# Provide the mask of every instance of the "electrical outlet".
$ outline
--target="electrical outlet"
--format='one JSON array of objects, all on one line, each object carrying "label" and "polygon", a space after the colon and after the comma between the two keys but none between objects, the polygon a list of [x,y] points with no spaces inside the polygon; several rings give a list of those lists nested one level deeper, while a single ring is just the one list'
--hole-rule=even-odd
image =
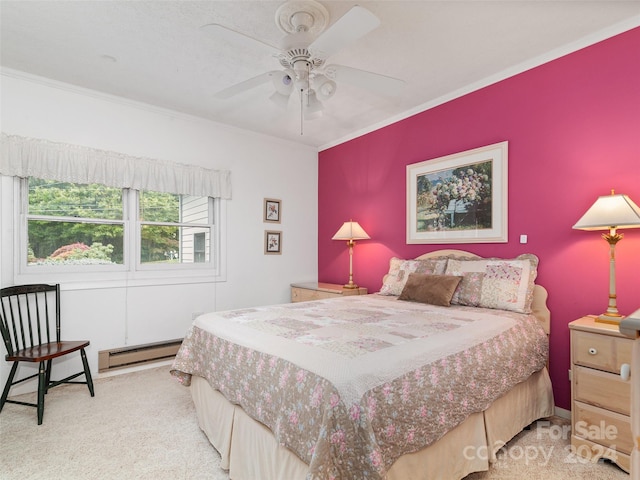
[{"label": "electrical outlet", "polygon": [[568,371],[568,377],[569,381],[572,381],[572,371],[570,368]]}]

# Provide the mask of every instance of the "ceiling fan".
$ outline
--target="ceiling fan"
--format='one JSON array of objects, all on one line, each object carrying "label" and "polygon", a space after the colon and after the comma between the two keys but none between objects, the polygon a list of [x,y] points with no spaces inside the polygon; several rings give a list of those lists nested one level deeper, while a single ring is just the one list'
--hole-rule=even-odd
[{"label": "ceiling fan", "polygon": [[214,95],[217,99],[227,99],[263,84],[271,82],[275,90],[269,99],[282,106],[287,106],[294,93],[298,93],[302,119],[312,119],[322,115],[322,102],[331,98],[336,92],[339,83],[348,83],[384,95],[394,95],[400,92],[404,84],[403,80],[342,65],[325,65],[325,61],[333,54],[380,26],[380,20],[369,10],[356,5],[328,28],[329,13],[323,5],[314,0],[290,0],[279,6],[275,16],[276,24],[285,35],[279,47],[274,46],[218,24],[207,24],[200,28],[233,43],[250,44],[271,50],[271,54],[278,60],[282,69],[269,71],[221,90]]}]

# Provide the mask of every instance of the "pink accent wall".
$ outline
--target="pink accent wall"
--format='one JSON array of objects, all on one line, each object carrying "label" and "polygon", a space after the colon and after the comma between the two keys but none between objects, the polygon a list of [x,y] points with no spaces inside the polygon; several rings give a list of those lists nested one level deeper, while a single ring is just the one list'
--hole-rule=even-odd
[{"label": "pink accent wall", "polygon": [[[586,314],[599,314],[607,308],[609,247],[599,233],[573,230],[572,226],[600,195],[608,195],[611,188],[640,203],[640,27],[629,31],[325,151],[319,153],[319,281],[345,283],[348,278],[348,251],[344,243],[330,240],[343,222],[352,219],[359,222],[372,239],[358,242],[354,251],[354,281],[371,292],[379,290],[391,256],[410,258],[441,248],[460,248],[485,256],[512,257],[529,251],[540,258],[538,282],[547,288],[552,316],[550,369],[557,406],[570,410],[570,385],[567,374],[570,365],[569,322]],[[508,244],[406,245],[406,165],[502,141],[509,141]],[[616,250],[618,307],[626,315],[640,308],[640,229],[627,229]],[[520,234],[528,234],[528,244],[519,244]]]}]

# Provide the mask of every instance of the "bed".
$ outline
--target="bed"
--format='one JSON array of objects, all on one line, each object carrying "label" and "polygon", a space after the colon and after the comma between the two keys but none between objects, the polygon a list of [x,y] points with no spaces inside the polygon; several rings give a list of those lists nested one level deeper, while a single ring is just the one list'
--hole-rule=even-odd
[{"label": "bed", "polygon": [[496,453],[515,435],[535,420],[553,415],[554,401],[547,369],[550,316],[545,288],[535,284],[537,258],[531,254],[512,259],[483,259],[464,251],[443,249],[411,260],[392,259],[381,290],[375,294],[209,313],[198,317],[189,329],[170,372],[191,391],[200,427],[221,456],[221,464],[232,480],[359,479],[460,479],[473,472],[487,470]]}]

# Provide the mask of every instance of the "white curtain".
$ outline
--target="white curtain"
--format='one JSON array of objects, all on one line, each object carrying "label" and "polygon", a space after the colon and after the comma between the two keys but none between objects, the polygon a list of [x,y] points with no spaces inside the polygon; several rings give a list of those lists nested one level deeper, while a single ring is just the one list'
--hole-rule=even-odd
[{"label": "white curtain", "polygon": [[0,158],[0,174],[8,176],[27,177],[34,177],[82,184],[97,183],[112,187],[159,191],[170,193],[213,197],[225,199],[231,199],[231,183],[230,172],[225,170],[212,170],[196,166],[185,165],[167,161],[138,157],[80,146],[5,134],[3,131]]}]

